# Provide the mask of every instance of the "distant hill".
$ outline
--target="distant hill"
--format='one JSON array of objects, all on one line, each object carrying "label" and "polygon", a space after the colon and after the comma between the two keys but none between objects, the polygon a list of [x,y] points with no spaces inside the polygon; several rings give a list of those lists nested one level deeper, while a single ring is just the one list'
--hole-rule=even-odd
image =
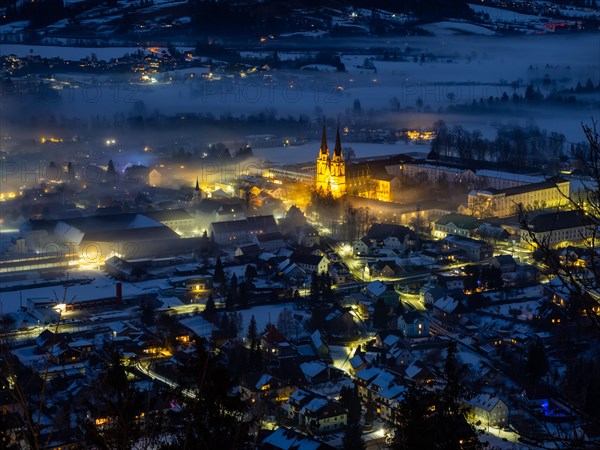
[{"label": "distant hill", "polygon": [[492,0],[223,0],[0,0],[0,41],[11,42],[93,45],[127,43],[135,45],[141,42],[202,42],[222,38],[230,38],[266,42],[283,35],[297,39],[316,38],[324,36],[378,36],[439,33],[439,26],[430,27],[422,25],[449,21],[466,25],[450,27],[452,32],[480,34],[480,25],[502,33],[531,33],[582,30],[597,30],[600,26],[600,17],[596,0],[568,0],[539,2]]},{"label": "distant hill", "polygon": [[352,0],[348,1],[330,0],[220,0],[135,0],[131,1],[115,0],[39,0],[32,2],[17,0],[0,0],[0,36],[5,40],[30,42],[45,38],[83,38],[164,39],[180,37],[221,36],[232,36],[254,38],[285,33],[321,31],[339,35],[366,34],[406,34],[414,22],[450,18],[471,18],[473,14],[465,1],[459,0]]}]

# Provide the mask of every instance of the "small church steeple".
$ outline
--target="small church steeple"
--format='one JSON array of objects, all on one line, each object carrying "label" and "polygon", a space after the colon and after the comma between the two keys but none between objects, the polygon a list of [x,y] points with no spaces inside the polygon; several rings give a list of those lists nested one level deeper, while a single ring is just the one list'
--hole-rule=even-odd
[{"label": "small church steeple", "polygon": [[193,202],[194,204],[198,204],[200,201],[201,195],[201,191],[198,178],[197,177],[196,184],[196,185],[193,192]]}]

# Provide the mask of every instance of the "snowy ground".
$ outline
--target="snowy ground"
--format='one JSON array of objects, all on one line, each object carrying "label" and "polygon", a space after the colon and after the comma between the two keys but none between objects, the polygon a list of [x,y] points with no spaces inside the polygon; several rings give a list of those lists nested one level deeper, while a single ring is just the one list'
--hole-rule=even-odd
[{"label": "snowy ground", "polygon": [[464,34],[487,35],[485,36],[495,35],[496,33],[488,28],[481,26],[468,23],[449,21],[443,21],[425,25],[420,27],[439,36],[460,34]]}]

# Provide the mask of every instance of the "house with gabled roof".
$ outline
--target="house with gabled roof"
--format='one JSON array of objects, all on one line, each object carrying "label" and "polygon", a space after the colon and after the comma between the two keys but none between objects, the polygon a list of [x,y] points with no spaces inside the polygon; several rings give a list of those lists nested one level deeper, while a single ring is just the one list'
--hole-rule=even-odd
[{"label": "house with gabled roof", "polygon": [[316,329],[310,336],[310,343],[316,355],[321,358],[329,358],[329,349],[327,345],[324,341],[320,331]]},{"label": "house with gabled roof", "polygon": [[258,447],[259,450],[334,450],[335,447],[319,441],[312,437],[310,437],[299,432],[285,427],[279,427],[265,438],[261,442]]},{"label": "house with gabled roof", "polygon": [[375,262],[367,264],[365,268],[365,275],[372,278],[390,278],[398,276],[401,273],[406,271],[393,260],[380,260]]},{"label": "house with gabled roof", "polygon": [[416,356],[412,352],[408,346],[403,341],[399,341],[396,345],[389,349],[388,354],[388,359],[391,359],[393,366],[398,367],[407,367],[411,364],[416,361]]},{"label": "house with gabled roof", "polygon": [[302,268],[305,272],[309,274],[314,273],[318,274],[327,272],[329,267],[329,259],[325,256],[298,252],[294,252],[290,257],[290,261],[296,264]]},{"label": "house with gabled roof", "polygon": [[368,240],[377,242],[380,246],[403,251],[418,245],[419,239],[416,233],[409,228],[401,225],[393,224],[379,223],[374,225],[373,223],[366,236]]},{"label": "house with gabled roof", "polygon": [[434,302],[445,295],[448,291],[447,287],[436,284],[425,284],[419,291],[420,301],[426,306],[432,306]]},{"label": "house with gabled roof", "polygon": [[449,295],[445,295],[445,296],[437,300],[433,305],[433,312],[434,316],[440,320],[447,322],[453,322],[457,319],[458,315],[462,310],[462,306],[460,301]]},{"label": "house with gabled roof", "polygon": [[494,257],[490,262],[490,266],[500,269],[502,273],[508,273],[513,272],[517,269],[517,264],[514,259],[511,255],[498,255]]},{"label": "house with gabled roof", "polygon": [[433,236],[437,238],[444,238],[448,235],[455,235],[469,237],[474,234],[481,224],[481,221],[475,217],[463,214],[452,213],[441,217],[433,223]]},{"label": "house with gabled roof", "polygon": [[418,360],[410,365],[406,368],[404,374],[406,378],[412,381],[430,382],[435,379],[435,375],[425,364]]},{"label": "house with gabled roof", "polygon": [[367,366],[368,362],[363,353],[357,351],[353,357],[349,359],[350,368],[350,372],[353,374],[361,370]]},{"label": "house with gabled roof", "polygon": [[509,409],[505,402],[498,397],[487,394],[479,394],[467,401],[467,403],[471,408],[469,416],[472,422],[476,422],[480,421],[485,426],[489,428],[490,426],[502,428],[508,425],[509,413]]},{"label": "house with gabled roof", "polygon": [[310,361],[308,362],[301,363],[299,367],[302,374],[307,383],[312,385],[324,383],[341,379],[346,375],[342,371],[321,361]]},{"label": "house with gabled roof", "polygon": [[289,282],[293,284],[299,285],[306,281],[308,275],[305,270],[301,268],[298,264],[294,263],[288,263],[281,273],[285,279]]},{"label": "house with gabled roof", "polygon": [[429,320],[426,320],[422,314],[414,310],[407,310],[400,315],[397,321],[397,329],[402,332],[405,338],[412,338],[429,337]]},{"label": "house with gabled roof", "polygon": [[283,247],[285,244],[282,233],[278,231],[274,232],[254,235],[254,242],[264,251],[273,251]]},{"label": "house with gabled roof", "polygon": [[306,389],[299,389],[292,393],[284,406],[289,418],[293,420],[299,428],[313,434],[321,434],[336,431],[346,426],[347,422],[347,410],[337,401],[329,398],[325,396]]},{"label": "house with gabled roof", "polygon": [[387,333],[387,332],[383,334],[383,336],[381,332],[377,334],[376,342],[380,344],[383,349],[388,350],[402,340],[402,336],[397,333],[393,332]]},{"label": "house with gabled roof", "polygon": [[377,300],[381,299],[389,306],[394,307],[398,305],[399,301],[399,294],[395,290],[393,284],[385,284],[378,280],[370,283],[365,287],[365,293],[368,298],[376,302]]},{"label": "house with gabled roof", "polygon": [[244,219],[223,221],[219,222],[212,222],[209,227],[211,235],[213,236],[216,243],[223,245],[245,243],[252,243],[254,236],[261,234],[274,233],[279,231],[278,227],[272,214],[264,216],[258,216],[248,217]]},{"label": "house with gabled roof", "polygon": [[256,244],[244,244],[237,247],[234,253],[235,257],[245,260],[254,260],[260,255],[262,251],[260,247]]},{"label": "house with gabled roof", "polygon": [[333,281],[336,285],[350,282],[354,281],[354,277],[346,265],[340,262],[336,262],[329,265],[329,272],[331,276]]},{"label": "house with gabled roof", "polygon": [[400,399],[406,389],[404,384],[402,375],[389,369],[373,366],[358,371],[355,375],[355,380],[358,387],[358,393],[363,401],[371,401],[375,403],[377,413],[386,421],[395,421],[395,402]]},{"label": "house with gabled roof", "polygon": [[251,400],[252,403],[258,403],[265,398],[275,399],[288,397],[296,388],[285,382],[273,374],[265,372],[251,372],[242,374],[240,381],[240,387],[243,400]]},{"label": "house with gabled roof", "polygon": [[265,333],[260,336],[261,347],[266,354],[276,356],[280,352],[280,348],[282,344],[289,344],[287,339],[283,335],[273,324],[269,324]]},{"label": "house with gabled roof", "polygon": [[370,239],[369,239],[365,236],[357,240],[353,245],[353,254],[356,256],[369,254],[373,245]]}]

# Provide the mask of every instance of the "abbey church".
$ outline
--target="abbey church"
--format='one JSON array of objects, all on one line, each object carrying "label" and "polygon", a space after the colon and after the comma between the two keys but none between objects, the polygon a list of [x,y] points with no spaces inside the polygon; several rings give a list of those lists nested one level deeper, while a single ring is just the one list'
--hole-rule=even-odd
[{"label": "abbey church", "polygon": [[399,189],[399,183],[397,177],[388,173],[385,166],[398,164],[397,157],[379,157],[355,159],[349,162],[344,159],[341,143],[339,128],[337,127],[333,156],[330,155],[327,143],[326,130],[323,126],[321,143],[316,163],[315,186],[318,191],[331,194],[335,199],[347,194],[357,196],[376,199],[383,201],[393,201],[393,193]]},{"label": "abbey church", "polygon": [[336,139],[333,154],[333,158],[330,157],[327,141],[325,127],[323,128],[321,144],[317,160],[316,173],[316,189],[325,192],[331,192],[334,198],[340,197],[346,194],[346,163],[343,158],[339,130],[339,125],[336,134]]}]

